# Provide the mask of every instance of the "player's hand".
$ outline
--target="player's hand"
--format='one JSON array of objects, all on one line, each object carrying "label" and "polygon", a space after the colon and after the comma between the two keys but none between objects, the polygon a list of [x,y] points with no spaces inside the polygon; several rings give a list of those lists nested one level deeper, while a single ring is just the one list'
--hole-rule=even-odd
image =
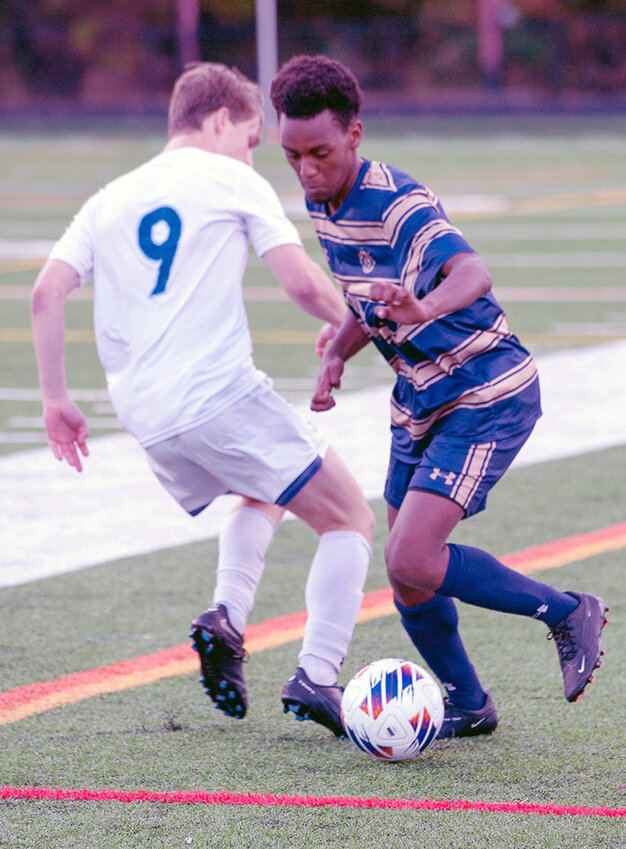
[{"label": "player's hand", "polygon": [[52,453],[60,461],[64,460],[78,471],[82,472],[82,466],[77,447],[83,456],[88,456],[89,453],[86,442],[89,432],[85,417],[79,408],[71,400],[67,399],[62,401],[46,402],[44,406],[44,424]]},{"label": "player's hand", "polygon": [[399,324],[407,325],[420,323],[429,320],[429,313],[421,301],[410,291],[400,286],[394,284],[378,282],[371,285],[368,297],[371,301],[380,302],[374,309],[375,315],[381,319],[388,319]]},{"label": "player's hand", "polygon": [[322,358],[327,346],[334,338],[337,332],[337,328],[329,323],[325,323],[321,328],[318,334],[315,345],[315,352],[318,357]]},{"label": "player's hand", "polygon": [[329,354],[328,349],[324,355],[315,391],[312,397],[310,406],[313,411],[323,411],[328,410],[335,406],[335,401],[332,395],[332,390],[340,388],[341,384],[341,378],[344,367],[344,361],[339,356]]}]

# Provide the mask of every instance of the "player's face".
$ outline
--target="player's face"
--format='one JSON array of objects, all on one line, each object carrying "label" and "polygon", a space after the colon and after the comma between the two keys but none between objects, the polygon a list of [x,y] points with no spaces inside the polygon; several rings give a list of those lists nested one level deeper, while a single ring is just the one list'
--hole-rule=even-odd
[{"label": "player's face", "polygon": [[307,198],[314,203],[327,204],[331,212],[336,211],[348,195],[359,173],[361,161],[356,153],[362,138],[362,124],[356,118],[345,130],[340,124],[334,114],[328,109],[311,118],[291,118],[281,115],[279,123],[280,139],[288,161],[296,173]]},{"label": "player's face", "polygon": [[236,123],[227,118],[224,128],[224,133],[222,141],[222,153],[252,166],[254,150],[259,144],[261,140],[262,124],[262,117],[257,114],[250,118]]}]

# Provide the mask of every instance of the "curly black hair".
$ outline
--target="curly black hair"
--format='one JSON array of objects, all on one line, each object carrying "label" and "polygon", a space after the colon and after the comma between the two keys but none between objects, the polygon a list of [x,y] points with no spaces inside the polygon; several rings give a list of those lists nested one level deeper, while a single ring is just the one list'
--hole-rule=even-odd
[{"label": "curly black hair", "polygon": [[300,55],[292,58],[281,67],[271,86],[270,99],[278,115],[283,114],[290,118],[311,118],[327,109],[333,112],[341,126],[346,129],[352,120],[358,116],[362,102],[362,93],[356,78],[348,68],[340,62],[321,55],[312,56]]}]

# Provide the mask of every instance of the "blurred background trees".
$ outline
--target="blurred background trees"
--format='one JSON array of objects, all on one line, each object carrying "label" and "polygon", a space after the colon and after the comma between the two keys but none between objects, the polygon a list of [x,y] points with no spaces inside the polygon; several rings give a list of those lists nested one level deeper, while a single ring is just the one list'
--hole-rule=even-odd
[{"label": "blurred background trees", "polygon": [[[445,104],[460,99],[464,102],[529,103],[556,101],[571,105],[595,99],[623,103],[626,99],[626,0],[343,0],[277,0],[280,62],[295,53],[320,52],[342,59],[355,70],[366,92],[366,103]],[[153,111],[161,108],[180,69],[183,55],[177,20],[178,0],[0,0],[0,110],[17,111],[30,108]],[[197,52],[200,58],[235,65],[252,77],[256,77],[255,0],[198,0]],[[492,72],[486,73],[479,42],[479,11],[482,2],[495,3],[502,53]]]}]

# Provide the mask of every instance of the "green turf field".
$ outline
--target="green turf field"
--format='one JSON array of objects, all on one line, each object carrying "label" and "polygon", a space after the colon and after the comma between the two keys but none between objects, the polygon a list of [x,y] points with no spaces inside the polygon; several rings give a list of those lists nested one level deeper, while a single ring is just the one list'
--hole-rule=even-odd
[{"label": "green turf field", "polygon": [[[497,704],[502,723],[493,737],[436,743],[414,763],[378,764],[313,723],[297,723],[281,713],[280,689],[296,663],[297,642],[253,654],[246,670],[252,707],[241,724],[216,713],[192,673],[90,698],[0,726],[0,785],[156,791],[192,790],[304,796],[523,802],[624,809],[626,712],[622,700],[626,672],[623,550],[617,549],[538,574],[554,586],[601,593],[612,608],[604,640],[608,658],[595,683],[578,705],[565,703],[556,652],[538,623],[460,605],[462,631],[479,671]],[[410,170],[441,196],[452,218],[489,263],[512,327],[536,354],[626,338],[626,156],[623,143],[624,122],[615,121],[606,129],[582,123],[502,123],[493,134],[488,126],[428,126],[428,133],[404,120],[392,139],[388,122],[377,121],[363,153]],[[391,848],[617,849],[626,843],[623,818],[497,813],[482,811],[428,811],[143,803],[0,800],[0,846],[9,849],[148,849],[166,847],[349,849],[385,842]],[[134,557],[0,591],[0,691],[108,665],[184,643],[190,620],[211,597],[217,542],[208,541]],[[512,470],[491,496],[487,512],[461,525],[454,539],[501,555],[625,521],[624,446]],[[52,133],[0,135],[0,246],[13,240],[54,240],[81,201],[103,182],[159,150],[160,137]],[[26,298],[41,259],[0,255],[0,451],[6,455],[43,444]],[[317,323],[282,301],[248,301],[257,364],[276,378],[276,387],[290,398],[305,398],[318,367],[311,349]],[[277,531],[251,623],[301,610],[307,568],[315,546],[315,535],[295,521]],[[91,303],[77,300],[68,307],[68,372],[71,386],[83,391],[93,437],[117,430],[91,340]],[[358,625],[341,682],[369,660],[390,655],[415,656],[394,615]],[[263,146],[256,165],[297,209],[298,188],[278,149]],[[349,366],[344,392],[391,381],[383,361],[367,349]],[[384,587],[385,505],[376,500],[377,531],[367,591]],[[253,258],[245,286],[274,285],[260,263]],[[308,248],[320,259],[308,221],[296,219]],[[532,291],[555,287],[568,299],[537,301]],[[605,289],[606,299],[581,299]]]}]

